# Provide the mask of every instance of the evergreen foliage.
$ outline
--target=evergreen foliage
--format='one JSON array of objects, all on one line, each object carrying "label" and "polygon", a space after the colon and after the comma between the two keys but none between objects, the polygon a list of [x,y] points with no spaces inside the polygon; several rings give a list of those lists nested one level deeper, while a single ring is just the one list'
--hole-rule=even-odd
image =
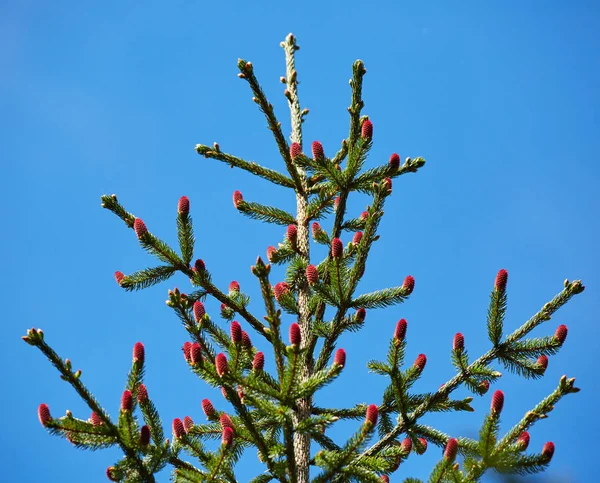
[{"label": "evergreen foliage", "polygon": [[[220,161],[290,190],[298,205],[296,214],[244,199],[240,191],[233,193],[234,208],[250,218],[288,227],[280,244],[267,250],[269,263],[287,266],[285,280],[273,285],[270,275],[271,266],[258,257],[251,271],[257,279],[265,313],[257,316],[248,311],[250,297],[233,281],[226,293],[212,283],[210,272],[201,260],[193,261],[194,237],[189,198],[180,198],[176,222],[179,246],[177,251],[149,231],[143,221],[128,212],[115,195],[102,197],[102,206],[117,215],[136,235],[142,248],[163,264],[127,275],[117,272],[114,277],[124,290],[139,290],[169,279],[176,271],[185,274],[197,290],[188,294],[169,289],[168,302],[190,336],[183,349],[190,370],[208,384],[221,389],[233,410],[228,413],[215,407],[207,398],[201,403],[208,420],[199,424],[188,417],[171,422],[172,437],[166,439],[153,394],[144,386],[144,346],[137,343],[117,418],[111,418],[81,380],[81,371],[73,371],[69,360],[59,357],[46,341],[42,330],[31,328],[22,339],[39,349],[87,404],[92,412],[90,419],[76,419],[70,412],[56,419],[44,403],[37,411],[41,424],[52,434],[64,437],[79,448],[92,450],[118,446],[124,457],[106,470],[110,481],[153,482],[156,473],[170,464],[174,482],[239,481],[234,468],[246,448],[255,448],[265,469],[252,483],[363,482],[389,481],[405,459],[421,454],[432,444],[444,448],[443,456],[431,472],[430,482],[475,482],[488,470],[511,474],[528,474],[545,470],[553,456],[554,444],[548,442],[540,452],[526,453],[531,427],[546,416],[563,396],[578,391],[572,378],[562,377],[554,391],[504,434],[500,434],[504,395],[500,390],[494,393],[489,414],[484,417],[478,439],[454,437],[424,424],[421,418],[430,412],[472,411],[472,397],[453,399],[451,393],[464,384],[476,397],[483,396],[501,375],[492,363],[530,379],[543,376],[549,357],[557,353],[566,340],[567,328],[561,325],[552,336],[526,338],[530,331],[549,320],[556,311],[584,289],[580,281],[565,281],[564,288],[529,320],[509,334],[505,329],[508,272],[500,270],[491,293],[486,327],[492,347],[477,358],[470,357],[462,334],[456,334],[449,358],[457,373],[437,390],[420,394],[411,389],[426,369],[427,358],[421,353],[413,363],[405,361],[408,323],[400,319],[383,361],[369,361],[368,368],[388,382],[379,403],[345,408],[318,407],[312,403],[315,392],[336,380],[346,364],[346,352],[336,344],[345,331],[358,331],[366,322],[367,310],[392,306],[408,300],[416,281],[408,275],[402,285],[359,294],[356,289],[364,272],[395,177],[420,170],[426,162],[418,157],[401,163],[396,153],[384,165],[362,170],[373,142],[373,123],[363,114],[362,85],[366,71],[360,59],[352,67],[349,135],[330,159],[319,142],[312,143],[312,158],[302,150],[302,125],[309,111],[300,107],[295,63],[296,41],[291,33],[282,44],[286,57],[286,76],[282,78],[292,118],[291,144],[285,139],[279,122],[256,77],[251,62],[238,60],[239,77],[248,83],[275,139],[286,170],[285,174],[221,151],[218,145],[196,145],[197,154]],[[356,218],[347,212],[348,197],[357,191],[373,197],[368,209]],[[345,419],[356,427],[347,441],[336,442],[327,436],[327,428]],[[229,332],[205,311],[203,301],[210,296],[221,303],[220,317],[231,322]],[[273,350],[275,365],[269,368],[262,353],[252,345],[250,334],[264,338]],[[309,228],[314,242],[330,247],[327,256],[319,262],[310,258]],[[334,213],[329,234],[317,222]],[[282,327],[283,318],[295,320],[287,335]],[[351,243],[343,244],[348,232],[358,232]],[[402,475],[406,483],[415,483],[419,480]],[[311,442],[319,449],[311,455]]]}]

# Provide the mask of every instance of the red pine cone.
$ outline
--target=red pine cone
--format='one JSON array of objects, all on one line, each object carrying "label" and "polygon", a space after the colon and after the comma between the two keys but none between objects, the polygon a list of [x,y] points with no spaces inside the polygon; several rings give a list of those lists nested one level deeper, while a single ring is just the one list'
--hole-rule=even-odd
[{"label": "red pine cone", "polygon": [[148,392],[146,387],[143,383],[138,386],[137,395],[137,399],[139,404],[143,404],[148,401]]},{"label": "red pine cone", "polygon": [[289,329],[289,335],[290,343],[293,345],[299,346],[301,342],[301,331],[300,327],[298,323],[292,323]]},{"label": "red pine cone", "polygon": [[38,410],[38,417],[43,427],[47,426],[48,424],[52,419],[49,408],[47,404],[43,403],[39,405]]},{"label": "red pine cone", "polygon": [[363,323],[366,317],[366,309],[364,308],[360,308],[356,311],[355,316],[356,322]]},{"label": "red pine cone", "polygon": [[502,411],[504,403],[504,394],[501,390],[497,390],[493,395],[491,405],[491,412],[497,414],[498,414]]},{"label": "red pine cone", "polygon": [[181,438],[185,433],[185,429],[181,419],[177,418],[176,417],[173,421],[172,426],[172,430],[174,438],[177,439]]},{"label": "red pine cone", "polygon": [[367,211],[363,211],[360,216],[361,221],[362,220],[366,220],[369,216],[369,212]]},{"label": "red pine cone", "polygon": [[188,341],[186,341],[183,346],[182,348],[184,355],[185,360],[188,362],[190,361],[191,355],[191,349],[192,343]]},{"label": "red pine cone", "polygon": [[178,213],[181,214],[187,215],[189,212],[190,207],[190,203],[189,199],[185,196],[182,196],[179,201],[178,204]]},{"label": "red pine cone", "polygon": [[345,350],[340,348],[336,352],[334,358],[334,365],[344,367],[346,362],[346,354]]},{"label": "red pine cone", "polygon": [[407,454],[409,454],[411,452],[412,448],[412,441],[410,438],[406,438],[402,441],[401,446],[402,450]]},{"label": "red pine cone", "polygon": [[234,280],[229,285],[229,292],[239,292],[240,290],[240,286],[238,282]]},{"label": "red pine cone", "polygon": [[319,159],[324,158],[324,152],[322,144],[318,141],[314,141],[312,144],[312,150],[313,158],[315,159]]},{"label": "red pine cone", "polygon": [[200,343],[196,342],[191,345],[190,350],[190,360],[191,364],[198,364],[202,362],[202,355]]},{"label": "red pine cone", "polygon": [[201,272],[205,270],[206,270],[205,264],[203,260],[202,259],[198,259],[195,261],[194,268],[195,268],[197,272]]},{"label": "red pine cone", "polygon": [[118,482],[119,480],[116,474],[116,468],[115,468],[111,466],[106,469],[106,475],[109,480],[114,482]]},{"label": "red pine cone", "polygon": [[226,447],[227,447],[231,446],[234,437],[234,433],[232,428],[227,427],[223,429],[222,436],[222,445]]},{"label": "red pine cone", "polygon": [[279,301],[280,297],[286,293],[288,293],[290,289],[288,284],[285,282],[278,282],[273,288],[273,290],[276,301]]},{"label": "red pine cone", "polygon": [[185,416],[183,423],[184,429],[186,433],[189,433],[190,428],[193,427],[194,423],[191,417],[189,416]]},{"label": "red pine cone", "polygon": [[307,280],[308,284],[312,286],[317,284],[319,281],[319,275],[317,269],[313,264],[307,266],[305,273]]},{"label": "red pine cone", "polygon": [[362,238],[363,234],[361,231],[359,231],[355,233],[352,240],[353,245],[355,245],[355,246],[359,244]]},{"label": "red pine cone", "polygon": [[199,301],[196,301],[193,306],[193,310],[194,316],[196,322],[200,322],[206,313],[205,310],[203,303]]},{"label": "red pine cone", "polygon": [[233,203],[235,208],[238,208],[240,204],[240,203],[244,201],[242,193],[238,190],[236,190],[233,194]]},{"label": "red pine cone", "polygon": [[385,475],[381,475],[380,480],[385,483],[389,483],[390,481],[390,480],[389,476]]},{"label": "red pine cone", "polygon": [[252,343],[250,337],[246,332],[242,330],[241,337],[241,344],[243,348],[249,349],[252,347]]},{"label": "red pine cone", "polygon": [[372,428],[373,427],[377,424],[378,416],[378,409],[377,405],[373,404],[372,404],[367,407],[365,425],[369,424]]},{"label": "red pine cone", "polygon": [[361,137],[364,139],[371,139],[373,135],[373,125],[371,121],[367,119],[363,122],[361,130]]},{"label": "red pine cone", "polygon": [[215,411],[214,407],[209,399],[203,399],[202,402],[202,407],[203,411],[207,417],[208,418],[210,419],[215,413]]},{"label": "red pine cone", "polygon": [[292,160],[294,160],[298,155],[302,154],[302,148],[300,144],[294,142],[294,143],[291,144],[290,149],[290,155]]},{"label": "red pine cone", "polygon": [[273,262],[273,256],[276,254],[277,250],[274,246],[269,246],[267,249],[267,257],[270,262]]},{"label": "red pine cone", "polygon": [[426,439],[424,438],[419,438],[418,440],[420,443],[420,448],[419,445],[416,447],[416,453],[420,455],[424,454],[426,452],[428,444]]},{"label": "red pine cone", "polygon": [[548,461],[551,460],[555,451],[555,446],[553,442],[546,442],[544,445],[542,450],[542,454]]},{"label": "red pine cone", "polygon": [[444,458],[452,463],[455,459],[458,451],[458,442],[456,438],[450,438],[447,443],[444,453]]},{"label": "red pine cone", "polygon": [[508,276],[508,272],[504,269],[501,269],[498,273],[495,280],[495,289],[499,292],[504,292],[506,288]]},{"label": "red pine cone", "polygon": [[297,241],[297,229],[296,225],[292,224],[291,224],[287,226],[286,237],[290,242],[293,246]]},{"label": "red pine cone", "polygon": [[241,342],[242,338],[242,332],[241,325],[236,321],[232,321],[230,328],[230,333],[231,339],[234,344],[238,344]]},{"label": "red pine cone", "polygon": [[150,427],[147,425],[145,425],[141,427],[140,432],[140,443],[143,447],[149,444],[151,435]]},{"label": "red pine cone", "polygon": [[545,372],[546,368],[547,370],[549,360],[547,356],[545,355],[541,355],[537,360],[537,364],[541,366]]},{"label": "red pine cone", "polygon": [[145,349],[143,343],[139,342],[138,342],[134,345],[133,350],[133,361],[134,363],[139,361],[142,365],[144,363],[145,357]]},{"label": "red pine cone", "polygon": [[483,394],[487,393],[490,387],[490,383],[488,380],[484,380],[480,382],[479,387],[481,394]]},{"label": "red pine cone", "polygon": [[424,369],[427,361],[426,355],[424,354],[419,354],[415,360],[413,366],[421,371]]},{"label": "red pine cone", "polygon": [[405,339],[407,328],[407,321],[404,319],[400,319],[397,324],[396,327],[394,334],[394,338],[399,341],[403,341]]},{"label": "red pine cone", "polygon": [[317,222],[313,222],[312,227],[312,234],[315,239],[319,233],[323,231],[319,223]]},{"label": "red pine cone", "polygon": [[384,179],[383,183],[387,190],[391,192],[392,190],[392,179],[388,177]]},{"label": "red pine cone", "polygon": [[407,275],[403,283],[403,288],[404,288],[407,295],[410,295],[414,289],[415,281],[413,276],[409,275]]},{"label": "red pine cone", "polygon": [[400,156],[396,153],[394,153],[390,156],[389,161],[389,165],[394,169],[398,169],[400,165]]},{"label": "red pine cone", "polygon": [[334,238],[332,241],[331,246],[331,253],[332,257],[338,259],[342,257],[343,253],[343,245],[342,241],[338,238]]},{"label": "red pine cone", "polygon": [[216,371],[219,377],[222,377],[227,371],[228,373],[228,363],[225,354],[221,353],[220,353],[216,356],[215,361],[215,363]]},{"label": "red pine cone", "polygon": [[464,336],[460,332],[455,334],[453,341],[453,350],[456,351],[463,351],[464,349]]},{"label": "red pine cone", "polygon": [[118,271],[116,271],[114,275],[115,279],[119,285],[120,285],[125,276],[122,272]]},{"label": "red pine cone", "polygon": [[563,344],[566,339],[568,331],[567,326],[563,324],[559,326],[556,330],[554,337],[555,338],[561,343],[559,344]]},{"label": "red pine cone", "polygon": [[337,210],[340,200],[340,196],[336,196],[336,198],[334,200],[334,210]]},{"label": "red pine cone", "polygon": [[225,413],[222,413],[220,417],[220,423],[223,430],[227,428],[234,429],[234,426],[230,417]]},{"label": "red pine cone", "polygon": [[257,352],[254,357],[252,366],[254,371],[259,372],[263,370],[265,361],[264,354],[263,352]]},{"label": "red pine cone", "polygon": [[131,411],[133,406],[133,398],[132,394],[130,390],[125,390],[122,395],[121,402],[121,411]]},{"label": "red pine cone", "polygon": [[135,218],[133,227],[136,234],[138,238],[140,238],[148,232],[147,228],[145,224],[142,219],[138,218]]},{"label": "red pine cone", "polygon": [[99,426],[103,424],[103,422],[99,415],[95,412],[92,412],[90,419],[91,423],[95,426]]},{"label": "red pine cone", "polygon": [[522,432],[517,440],[517,443],[522,451],[526,450],[530,442],[530,436],[528,432],[524,431],[525,432]]},{"label": "red pine cone", "polygon": [[229,400],[229,398],[226,390],[225,387],[221,387],[221,392],[223,396],[226,400]]}]

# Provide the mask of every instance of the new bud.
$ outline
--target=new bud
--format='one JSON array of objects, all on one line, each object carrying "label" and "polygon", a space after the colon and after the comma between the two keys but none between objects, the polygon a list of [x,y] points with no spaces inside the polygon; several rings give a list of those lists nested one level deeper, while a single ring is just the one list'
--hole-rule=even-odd
[{"label": "new bud", "polygon": [[215,410],[210,400],[208,399],[203,399],[202,402],[202,407],[203,411],[209,420],[210,419],[215,415]]},{"label": "new bud", "polygon": [[363,122],[361,130],[361,137],[364,139],[369,140],[372,138],[373,134],[373,125],[371,121],[367,119]]},{"label": "new bud", "polygon": [[460,332],[455,334],[453,341],[453,350],[458,352],[462,352],[464,349],[464,336]]},{"label": "new bud", "polygon": [[338,259],[342,257],[343,253],[343,245],[342,241],[338,238],[334,238],[332,241],[331,246],[331,253],[332,257]]},{"label": "new bud", "polygon": [[369,214],[369,212],[367,211],[363,211],[360,216],[361,221],[362,220],[366,220],[368,218]]},{"label": "new bud", "polygon": [[143,364],[145,359],[145,349],[143,343],[139,342],[138,342],[134,345],[133,350],[133,363],[140,362],[140,364]]},{"label": "new bud", "polygon": [[503,293],[506,289],[507,281],[508,277],[508,273],[505,269],[501,269],[498,273],[495,280],[495,287],[496,291]]},{"label": "new bud", "polygon": [[132,394],[130,390],[125,390],[122,395],[121,402],[121,411],[126,412],[128,412],[132,410],[133,404],[133,398]]},{"label": "new bud", "polygon": [[238,344],[241,343],[242,337],[242,331],[241,326],[237,321],[233,321],[231,324],[230,329],[230,333],[231,339],[234,344]]},{"label": "new bud", "polygon": [[548,461],[551,460],[555,451],[555,446],[553,442],[546,442],[543,447],[542,452],[542,456],[544,456]]},{"label": "new bud", "polygon": [[229,286],[229,292],[240,292],[240,286],[238,282],[234,280],[234,281],[231,282]]},{"label": "new bud", "polygon": [[406,335],[407,327],[407,321],[404,319],[400,319],[397,324],[396,327],[394,334],[394,338],[399,341],[404,341]]},{"label": "new bud", "polygon": [[145,425],[141,427],[140,432],[140,436],[139,440],[141,445],[143,446],[147,446],[149,444],[151,435],[150,427],[147,425]]},{"label": "new bud", "polygon": [[134,230],[138,238],[140,238],[145,235],[148,231],[145,224],[142,219],[138,218],[135,218],[134,225],[133,224]]},{"label": "new bud", "polygon": [[222,377],[227,371],[228,373],[228,362],[226,357],[224,353],[220,353],[216,356],[215,361],[215,363],[216,371],[219,377]]},{"label": "new bud", "polygon": [[504,394],[502,391],[498,390],[493,394],[491,405],[491,412],[495,414],[500,414],[503,408],[504,402]]},{"label": "new bud", "polygon": [[269,246],[267,250],[267,257],[270,262],[273,262],[273,256],[276,254],[277,250],[274,246]]},{"label": "new bud", "polygon": [[259,372],[263,371],[264,365],[265,360],[263,352],[257,352],[254,357],[252,367],[255,372]]},{"label": "new bud", "polygon": [[292,160],[293,160],[299,155],[302,153],[302,149],[300,145],[300,144],[294,142],[294,143],[291,144],[290,149],[290,155]]},{"label": "new bud", "polygon": [[196,322],[201,322],[206,312],[203,303],[199,301],[196,301],[193,306],[193,310],[194,316]]},{"label": "new bud", "polygon": [[316,159],[320,159],[324,158],[324,152],[322,144],[318,141],[314,141],[312,144],[312,150],[313,158]]},{"label": "new bud", "polygon": [[488,392],[488,391],[490,387],[490,383],[488,380],[484,380],[480,382],[479,387],[480,392],[482,395]]},{"label": "new bud", "polygon": [[176,417],[173,421],[172,426],[172,432],[175,439],[178,439],[182,437],[185,433],[185,429],[181,419],[177,418]]},{"label": "new bud", "polygon": [[456,438],[450,438],[447,443],[444,453],[444,457],[447,461],[452,462],[455,460],[458,450],[458,442]]},{"label": "new bud", "polygon": [[296,323],[292,323],[289,330],[289,337],[291,345],[299,346],[301,342],[301,331],[300,326]]},{"label": "new bud", "polygon": [[388,177],[384,179],[383,184],[387,191],[392,191],[392,179]]},{"label": "new bud", "polygon": [[411,294],[414,288],[415,282],[414,277],[410,275],[407,275],[403,283],[403,287],[407,295]]},{"label": "new bud", "polygon": [[340,348],[336,352],[334,358],[334,365],[339,366],[343,368],[345,366],[346,360],[346,354],[345,350]]},{"label": "new bud", "polygon": [[39,405],[38,410],[38,417],[42,426],[46,427],[48,424],[52,419],[48,405],[47,405],[43,403]]},{"label": "new bud", "polygon": [[568,331],[567,326],[563,324],[558,327],[554,335],[554,338],[558,340],[561,345],[563,344],[566,339]]},{"label": "new bud", "polygon": [[240,203],[244,201],[242,193],[238,190],[236,190],[233,194],[233,203],[235,208],[238,208],[240,204]]},{"label": "new bud", "polygon": [[525,432],[522,432],[517,440],[517,443],[521,451],[525,451],[527,448],[529,444],[530,440],[530,436],[528,432],[524,431]]},{"label": "new bud", "polygon": [[178,213],[181,215],[186,215],[189,213],[190,205],[189,199],[185,196],[182,196],[179,201],[178,204]]},{"label": "new bud", "polygon": [[115,279],[120,286],[121,284],[121,283],[125,276],[122,272],[118,271],[116,271],[114,275],[115,277]]},{"label": "new bud", "polygon": [[390,156],[389,161],[389,165],[394,169],[398,169],[400,165],[400,158],[398,154],[396,153],[394,153]]},{"label": "new bud", "polygon": [[377,405],[373,404],[372,404],[367,407],[366,413],[365,426],[369,428],[367,429],[372,429],[377,424],[378,416],[378,409]]},{"label": "new bud", "polygon": [[312,286],[317,284],[319,281],[319,277],[317,269],[313,264],[307,266],[305,273],[307,280],[308,284]]},{"label": "new bud", "polygon": [[91,423],[95,426],[99,426],[103,424],[103,422],[99,415],[95,412],[92,412],[90,419]]},{"label": "new bud", "polygon": [[413,366],[413,367],[419,369],[417,370],[422,371],[425,367],[427,360],[426,355],[424,354],[419,354],[415,360]]}]

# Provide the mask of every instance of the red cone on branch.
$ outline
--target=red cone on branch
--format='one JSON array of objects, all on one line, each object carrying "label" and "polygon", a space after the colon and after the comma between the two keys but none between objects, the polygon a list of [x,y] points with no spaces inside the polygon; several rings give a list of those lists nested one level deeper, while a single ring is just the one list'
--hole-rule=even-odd
[{"label": "red cone on branch", "polygon": [[240,204],[240,203],[244,201],[242,193],[238,190],[236,190],[233,194],[233,203],[235,208],[238,208]]},{"label": "red cone on branch", "polygon": [[356,322],[363,323],[366,317],[366,309],[364,308],[360,308],[356,311],[355,316]]},{"label": "red cone on branch", "polygon": [[136,234],[138,238],[140,238],[145,235],[148,231],[146,226],[142,219],[138,218],[135,218],[133,227]]},{"label": "red cone on branch", "polygon": [[312,234],[314,238],[316,238],[318,234],[322,232],[323,231],[319,223],[317,222],[313,222],[312,227]]},{"label": "red cone on branch", "polygon": [[178,213],[183,215],[187,215],[189,213],[190,205],[189,199],[185,196],[182,196],[179,201],[178,204]]},{"label": "red cone on branch", "polygon": [[196,364],[200,364],[202,361],[202,355],[200,343],[196,342],[191,345],[190,350],[190,362],[195,365]]},{"label": "red cone on branch", "polygon": [[276,253],[277,253],[277,249],[273,246],[269,246],[267,249],[267,257],[270,262],[273,262],[273,258]]},{"label": "red cone on branch", "polygon": [[210,419],[215,414],[215,410],[214,407],[209,399],[203,399],[202,402],[202,407],[203,411],[207,417],[208,418]]},{"label": "red cone on branch", "polygon": [[220,422],[222,429],[224,429],[229,428],[233,430],[234,426],[230,417],[225,413],[222,413],[220,417]]},{"label": "red cone on branch", "polygon": [[147,402],[148,400],[148,392],[146,386],[143,384],[138,385],[137,398],[139,404],[143,404]]},{"label": "red cone on branch", "polygon": [[185,416],[183,423],[184,429],[186,433],[189,433],[190,428],[193,427],[194,423],[191,417],[189,416]]},{"label": "red cone on branch", "polygon": [[363,211],[360,216],[361,221],[362,220],[366,220],[368,218],[369,214],[369,212],[367,211]]},{"label": "red cone on branch", "polygon": [[341,348],[336,351],[334,358],[334,364],[343,368],[345,366],[346,360],[346,353],[344,349]]},{"label": "red cone on branch", "polygon": [[383,182],[384,185],[387,190],[391,192],[392,190],[392,179],[388,177],[386,177]]},{"label": "red cone on branch", "polygon": [[424,438],[418,438],[420,445],[417,445],[416,449],[416,453],[420,455],[424,454],[426,452],[428,444],[426,439]]},{"label": "red cone on branch", "polygon": [[95,412],[92,412],[90,418],[90,422],[95,426],[99,426],[103,424],[103,422],[99,415]]},{"label": "red cone on branch", "polygon": [[389,161],[389,165],[394,169],[398,169],[400,165],[400,156],[396,153],[394,153],[390,156]]},{"label": "red cone on branch", "polygon": [[313,264],[307,266],[305,273],[307,280],[308,284],[312,286],[317,284],[319,281],[319,275],[317,269]]},{"label": "red cone on branch", "polygon": [[253,365],[253,370],[257,372],[261,372],[263,370],[265,361],[264,354],[263,352],[257,352],[254,357],[252,367]]},{"label": "red cone on branch", "polygon": [[203,260],[202,259],[198,259],[195,261],[194,268],[195,268],[197,272],[201,272],[205,270],[206,270],[205,264]]},{"label": "red cone on branch", "polygon": [[106,469],[106,475],[109,480],[114,482],[118,482],[119,480],[119,478],[117,476],[116,468],[111,466]]},{"label": "red cone on branch", "polygon": [[426,355],[424,354],[419,354],[415,360],[413,366],[414,367],[421,371],[424,369],[427,361]]},{"label": "red cone on branch", "polygon": [[484,380],[480,382],[479,387],[481,394],[483,394],[487,393],[490,387],[490,383],[488,380]]},{"label": "red cone on branch", "polygon": [[312,150],[313,158],[316,159],[320,159],[324,158],[324,152],[322,144],[318,141],[314,141],[312,144]]},{"label": "red cone on branch", "polygon": [[185,429],[181,419],[177,418],[176,417],[173,421],[172,426],[172,430],[174,438],[177,439],[181,438],[185,433]]},{"label": "red cone on branch", "polygon": [[491,412],[495,414],[500,414],[503,408],[504,402],[504,394],[502,391],[498,390],[493,394],[491,405]]},{"label": "red cone on branch", "polygon": [[218,353],[215,359],[215,363],[216,371],[219,377],[222,377],[227,371],[228,373],[228,362],[226,356],[222,353]]},{"label": "red cone on branch", "polygon": [[380,480],[385,483],[389,483],[390,481],[390,480],[389,476],[385,475],[381,475]]},{"label": "red cone on branch", "polygon": [[121,402],[121,411],[128,412],[132,410],[133,404],[133,398],[132,394],[130,390],[125,390],[122,395]]},{"label": "red cone on branch", "polygon": [[237,321],[233,321],[231,324],[230,329],[230,333],[231,339],[234,344],[238,344],[241,343],[242,339],[242,331],[241,326]]},{"label": "red cone on branch", "polygon": [[374,427],[377,423],[378,417],[378,409],[377,405],[373,404],[372,404],[367,407],[366,414],[365,425],[371,426],[370,427],[370,428]]},{"label": "red cone on branch", "polygon": [[343,253],[343,245],[342,241],[338,238],[334,238],[332,241],[331,246],[331,253],[332,257],[338,259],[342,257]]},{"label": "red cone on branch", "polygon": [[222,436],[222,445],[226,447],[227,447],[231,446],[234,437],[234,433],[232,428],[227,427],[223,429]]},{"label": "red cone on branch", "polygon": [[300,144],[294,142],[294,143],[291,144],[290,149],[290,156],[293,161],[296,157],[302,153],[302,148]]},{"label": "red cone on branch", "polygon": [[568,331],[567,326],[563,324],[558,327],[555,332],[554,337],[556,339],[561,343],[559,344],[563,344],[566,339]]},{"label": "red cone on branch", "polygon": [[285,282],[278,282],[273,288],[273,290],[276,301],[279,301],[280,297],[285,294],[289,292],[290,289],[288,284]]},{"label": "red cone on branch", "polygon": [[413,276],[409,275],[407,275],[403,283],[403,288],[404,288],[407,295],[410,295],[414,289],[415,281]]},{"label": "red cone on branch", "polygon": [[125,276],[122,272],[118,271],[116,271],[114,275],[115,277],[115,279],[120,286],[122,281],[125,277]]},{"label": "red cone on branch", "polygon": [[453,462],[455,459],[457,455],[458,449],[458,442],[456,438],[450,438],[447,443],[445,449],[444,454],[444,458],[448,461]]},{"label": "red cone on branch", "polygon": [[507,281],[508,277],[508,273],[505,269],[501,269],[498,273],[495,280],[495,289],[499,292],[504,292],[506,289]]},{"label": "red cone on branch", "polygon": [[555,446],[553,442],[546,442],[543,447],[542,452],[542,454],[548,461],[551,460],[555,451]]},{"label": "red cone on branch", "polygon": [[300,327],[298,323],[292,323],[289,330],[289,337],[291,345],[299,346],[301,342],[301,331]]},{"label": "red cone on branch", "polygon": [[355,233],[352,240],[353,245],[355,245],[355,246],[359,244],[362,238],[363,234],[361,231],[359,231]]},{"label": "red cone on branch", "polygon": [[372,138],[373,134],[373,125],[371,121],[367,119],[362,123],[361,132],[361,137],[364,139],[370,140]]},{"label": "red cone on branch", "polygon": [[240,286],[238,282],[234,280],[229,285],[229,292],[240,292]]},{"label": "red cone on branch", "polygon": [[246,332],[242,330],[241,337],[241,344],[245,349],[249,349],[252,347],[252,343],[250,337]]},{"label": "red cone on branch", "polygon": [[144,446],[148,445],[150,441],[151,435],[150,427],[147,425],[145,425],[141,427],[140,432],[140,443],[143,447]]},{"label": "red cone on branch", "polygon": [[289,240],[292,245],[295,245],[297,241],[297,229],[296,225],[292,224],[291,224],[287,226],[286,237]]},{"label": "red cone on branch", "polygon": [[145,358],[145,349],[143,343],[139,342],[138,342],[134,345],[133,350],[133,362],[139,362],[143,365]]},{"label": "red cone on branch", "polygon": [[193,310],[194,316],[196,322],[200,322],[206,313],[205,310],[203,303],[199,301],[196,301],[193,306]]},{"label": "red cone on branch", "polygon": [[191,353],[190,354],[192,343],[188,341],[186,341],[183,346],[182,348],[186,362],[188,362],[190,361]]},{"label": "red cone on branch", "polygon": [[453,350],[456,351],[463,351],[464,349],[464,336],[460,332],[455,334],[453,341]]},{"label": "red cone on branch", "polygon": [[407,454],[409,454],[411,452],[412,448],[412,441],[410,438],[406,438],[402,441],[401,446],[402,450]]},{"label": "red cone on branch", "polygon": [[337,210],[340,200],[340,196],[336,196],[336,198],[334,200],[334,210]]},{"label": "red cone on branch", "polygon": [[525,432],[522,432],[517,440],[517,444],[518,444],[521,451],[525,451],[527,448],[530,442],[530,436],[528,432],[524,431]]},{"label": "red cone on branch", "polygon": [[52,419],[49,408],[47,404],[43,403],[39,405],[38,410],[38,417],[43,427],[47,426],[48,424]]},{"label": "red cone on branch", "polygon": [[547,356],[545,355],[541,355],[537,360],[537,364],[542,367],[544,371],[547,369],[549,360]]},{"label": "red cone on branch", "polygon": [[407,321],[404,319],[400,319],[397,324],[396,327],[394,334],[394,338],[399,341],[404,341],[406,335],[407,327]]}]

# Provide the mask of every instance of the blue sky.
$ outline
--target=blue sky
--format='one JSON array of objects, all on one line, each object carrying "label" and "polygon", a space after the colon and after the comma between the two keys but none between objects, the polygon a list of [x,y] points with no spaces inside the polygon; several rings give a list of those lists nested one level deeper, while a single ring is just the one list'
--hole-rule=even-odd
[{"label": "blue sky", "polygon": [[[557,447],[548,475],[555,482],[591,481],[598,429],[597,402],[600,396],[597,373],[599,289],[598,164],[600,122],[599,9],[595,2],[532,1],[528,2],[262,2],[42,2],[9,0],[0,6],[0,111],[2,175],[4,280],[2,293],[4,329],[0,344],[6,396],[2,397],[4,481],[69,483],[106,481],[103,470],[119,457],[118,451],[82,452],[46,434],[35,416],[38,403],[46,402],[57,417],[68,408],[79,418],[90,413],[38,352],[19,340],[29,326],[42,327],[50,344],[84,373],[82,377],[111,414],[116,415],[134,343],[143,340],[147,351],[147,385],[168,428],[174,416],[203,420],[199,401],[208,396],[221,408],[227,407],[220,394],[195,378],[186,368],[180,349],[187,336],[164,302],[168,288],[190,289],[184,276],[137,294],[126,293],[114,283],[113,271],[131,272],[154,264],[117,218],[100,208],[100,194],[116,193],[128,210],[143,218],[152,232],[174,243],[177,198],[190,196],[198,241],[196,250],[223,289],[235,278],[249,295],[259,295],[249,266],[284,234],[281,229],[243,218],[231,205],[231,192],[240,188],[248,199],[292,209],[290,193],[196,155],[194,144],[219,142],[223,150],[282,170],[275,145],[245,83],[236,77],[238,56],[250,61],[287,132],[289,124],[281,77],[285,71],[279,42],[294,31],[301,47],[297,61],[302,106],[310,109],[304,132],[306,144],[317,138],[332,155],[347,134],[351,65],[357,57],[365,61],[364,111],[374,122],[375,134],[369,165],[384,163],[392,152],[428,159],[420,173],[397,179],[361,289],[365,291],[399,284],[409,272],[416,278],[415,292],[406,304],[384,311],[369,311],[364,332],[341,339],[349,360],[342,376],[317,399],[322,403],[341,406],[380,401],[384,380],[366,372],[366,361],[384,356],[397,319],[409,320],[408,361],[424,351],[429,363],[416,389],[431,390],[453,375],[448,356],[454,332],[462,331],[472,357],[489,349],[484,320],[496,270],[510,271],[507,328],[516,328],[561,290],[563,279],[582,279],[587,289],[534,334],[549,335],[562,323],[569,325],[569,339],[542,379],[531,383],[506,374],[495,387],[506,391],[503,427],[507,429],[555,387],[561,374],[575,376],[582,391],[561,401],[549,418],[532,429],[532,451],[552,439]],[[453,435],[475,435],[492,394],[474,400],[475,414],[427,417],[425,421]],[[412,456],[391,481],[411,476],[424,478],[440,452],[432,448],[424,457]],[[253,452],[240,471],[240,481],[247,481],[256,466]],[[361,196],[351,200],[351,213],[359,214],[369,200]],[[218,304],[208,303],[208,312],[217,318]],[[349,427],[331,434],[342,438]]]}]

